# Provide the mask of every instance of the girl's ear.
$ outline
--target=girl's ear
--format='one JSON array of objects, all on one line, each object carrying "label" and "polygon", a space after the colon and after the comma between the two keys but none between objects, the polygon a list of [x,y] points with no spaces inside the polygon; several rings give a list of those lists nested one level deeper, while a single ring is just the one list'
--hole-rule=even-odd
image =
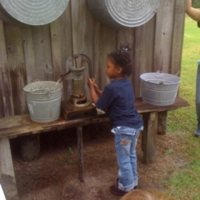
[{"label": "girl's ear", "polygon": [[117,71],[120,75],[122,72],[122,67],[117,67]]}]

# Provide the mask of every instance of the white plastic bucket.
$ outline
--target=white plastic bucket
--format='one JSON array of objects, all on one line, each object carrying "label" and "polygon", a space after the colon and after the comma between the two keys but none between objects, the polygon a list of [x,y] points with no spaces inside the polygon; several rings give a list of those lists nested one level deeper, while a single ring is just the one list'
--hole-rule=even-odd
[{"label": "white plastic bucket", "polygon": [[26,94],[27,103],[30,116],[33,121],[42,123],[55,121],[56,120],[60,117],[61,106],[62,86],[60,83],[52,81],[37,81],[39,82],[34,82],[27,85],[23,88]]},{"label": "white plastic bucket", "polygon": [[141,75],[140,74],[141,84],[142,96],[142,100],[150,104],[158,106],[165,106],[173,104],[175,101],[180,82],[180,77],[179,77],[175,75],[164,73],[146,73]]}]

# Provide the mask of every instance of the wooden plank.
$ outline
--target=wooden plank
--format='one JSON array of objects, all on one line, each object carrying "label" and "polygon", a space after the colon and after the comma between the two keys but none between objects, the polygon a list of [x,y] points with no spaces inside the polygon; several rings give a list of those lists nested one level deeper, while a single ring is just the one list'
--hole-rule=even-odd
[{"label": "wooden plank", "polygon": [[[17,115],[12,117],[8,117],[1,119],[0,120],[0,138],[8,137],[10,138],[24,135],[28,135],[46,132],[50,131],[66,129],[67,128],[81,126],[109,121],[109,120],[106,114],[102,115],[99,115],[92,117],[77,119],[75,120],[65,121],[62,116],[57,120],[53,122],[45,123],[39,123],[33,122],[28,114],[24,115]],[[172,110],[179,108],[179,107],[188,106],[189,104],[184,100],[179,97],[177,97],[175,104],[168,106],[161,106],[163,107],[149,105],[141,100],[136,101],[136,105],[135,103],[136,108],[140,114],[145,113],[156,112],[160,112]]]},{"label": "wooden plank", "polygon": [[33,44],[34,56],[36,71],[36,79],[40,80],[41,81],[49,80],[53,80],[53,76],[54,74],[52,62],[51,51],[50,34],[49,25],[45,25],[43,26],[39,26],[31,27],[32,34],[33,40]]},{"label": "wooden plank", "polygon": [[144,154],[143,157],[143,161],[146,165],[147,164],[151,163],[155,161],[156,145],[156,137],[157,131],[158,113],[156,112],[153,112],[144,114],[143,113],[144,129],[142,132],[142,145],[143,145],[142,149]]},{"label": "wooden plank", "polygon": [[23,88],[26,84],[27,83],[26,72],[23,49],[23,44],[21,35],[21,31],[20,27],[8,25],[6,25],[5,28],[5,33],[7,49],[8,66],[10,71],[10,77],[12,89],[13,98],[14,98],[13,102],[14,108],[14,114],[20,114],[27,113],[27,109],[26,102],[25,94],[23,90]]},{"label": "wooden plank", "polygon": [[[53,64],[54,74],[54,80],[58,82],[58,80],[62,74],[64,74],[69,70],[67,64],[67,59],[72,56],[72,42],[71,25],[72,27],[71,20],[71,10],[70,12],[71,6],[70,7],[71,2],[70,1],[69,4],[67,8],[63,14],[56,20],[50,24],[51,38],[51,47]],[[71,94],[71,81],[69,80],[63,80],[63,98],[61,99],[65,100],[69,99]]]},{"label": "wooden plank", "polygon": [[33,41],[31,29],[30,27],[24,27],[20,30],[22,31],[22,36],[23,46],[25,62],[26,71],[27,79],[27,83],[30,83],[36,81],[36,71],[35,58],[33,46]]},{"label": "wooden plank", "polygon": [[62,76],[62,67],[61,50],[61,41],[62,37],[61,30],[62,30],[60,18],[59,19],[55,21],[50,24],[51,42],[52,58],[53,62],[54,80],[57,81],[60,77],[61,74]]},{"label": "wooden plank", "polygon": [[6,197],[6,200],[19,200],[16,184],[16,182],[13,165],[11,152],[9,140],[10,139],[6,138],[4,139],[0,139],[0,178],[2,186],[3,189]]},{"label": "wooden plank", "polygon": [[175,3],[175,10],[174,23],[173,30],[172,43],[171,58],[171,62],[170,69],[169,73],[174,74],[180,73],[179,74],[180,76],[181,66],[182,55],[183,41],[184,31],[185,13],[185,2],[187,1],[180,0],[176,0]]},{"label": "wooden plank", "polygon": [[102,61],[101,70],[99,74],[99,78],[101,78],[101,84],[99,86],[102,90],[109,82],[110,84],[110,81],[106,74],[105,70],[107,57],[108,54],[116,50],[117,48],[117,35],[116,37],[117,30],[102,25],[101,30],[101,37],[99,38],[101,43],[101,46],[100,53]]},{"label": "wooden plank", "polygon": [[92,124],[104,122],[108,122],[109,120],[106,115],[104,115],[93,117],[83,118],[75,120],[65,121],[62,116],[57,120],[53,122],[47,123],[39,123],[33,122],[30,118],[29,114],[24,114],[26,115],[17,115],[12,117],[8,117],[0,119],[0,138],[8,137],[11,138],[19,136],[35,134],[52,131],[61,130],[68,128],[87,125]]},{"label": "wooden plank", "polygon": [[0,19],[0,117],[9,116],[13,115],[14,113],[12,95],[12,91],[10,77],[10,73],[7,62],[6,47],[6,45],[4,33],[4,28],[3,23]]},{"label": "wooden plank", "polygon": [[178,108],[183,107],[189,106],[189,103],[185,100],[179,97],[176,97],[175,101],[172,105],[164,106],[159,106],[151,105],[143,101],[142,102],[142,98],[137,98],[135,102],[135,106],[139,113],[157,112],[168,111],[173,110]]},{"label": "wooden plank", "polygon": [[169,0],[171,1],[161,0],[161,2],[157,13],[156,20],[155,40],[154,65],[154,70],[157,71],[168,72],[170,67],[171,51],[172,45],[171,47],[172,41],[174,18],[174,7],[175,1]]},{"label": "wooden plank", "polygon": [[79,174],[79,178],[81,182],[84,182],[84,169],[83,154],[83,131],[81,126],[76,128],[77,132],[77,136],[78,150],[78,164]]},{"label": "wooden plank", "polygon": [[[94,43],[93,47],[94,51],[93,61],[94,71],[94,77],[96,82],[99,87],[104,83],[102,83],[102,79],[100,75],[103,68],[105,62],[102,59],[101,48],[102,50],[101,35],[101,27],[100,23],[95,21],[94,26]],[[102,89],[104,88],[101,88],[101,90]]]},{"label": "wooden plank", "polygon": [[140,74],[148,72],[152,72],[153,66],[153,58],[154,54],[153,53],[155,37],[155,29],[154,31],[155,23],[155,17],[153,17],[149,22],[135,29],[135,35],[134,58],[133,67],[134,71],[133,84],[136,98],[141,96],[140,91]]},{"label": "wooden plank", "polygon": [[117,30],[117,50],[118,48],[119,50],[120,46],[126,46],[128,45],[130,49],[130,55],[132,62],[132,73],[129,78],[131,82],[134,80],[134,70],[135,72],[133,65],[135,51],[134,53],[134,35],[135,29],[133,28],[124,28],[122,29]]},{"label": "wooden plank", "polygon": [[[85,0],[85,3],[84,3],[82,8],[85,12],[85,16],[86,20],[85,27],[84,37],[85,41],[85,52],[91,60],[92,61],[93,61],[94,53],[94,20],[89,10],[87,5],[87,1]],[[91,69],[86,70],[88,71],[92,71],[88,74],[89,77],[90,73],[93,78],[94,76],[94,69],[93,62],[90,64],[92,64]],[[87,79],[86,81],[86,87],[87,85]]]}]

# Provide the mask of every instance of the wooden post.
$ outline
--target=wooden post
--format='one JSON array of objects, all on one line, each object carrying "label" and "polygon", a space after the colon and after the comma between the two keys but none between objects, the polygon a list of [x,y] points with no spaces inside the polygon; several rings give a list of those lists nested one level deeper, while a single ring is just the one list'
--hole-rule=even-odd
[{"label": "wooden post", "polygon": [[6,198],[6,200],[19,200],[16,184],[15,176],[14,171],[11,152],[10,146],[9,139],[5,138],[6,139],[0,139],[0,179]]},{"label": "wooden post", "polygon": [[0,19],[0,117],[9,116],[10,116],[14,115],[13,100],[11,83],[10,76],[10,70],[8,67],[7,60],[7,56],[6,51],[7,53],[5,37],[4,32],[4,25],[2,21]]},{"label": "wooden post", "polygon": [[158,115],[158,127],[157,134],[162,134],[162,135],[166,134],[167,120],[167,111],[163,111],[165,112],[159,112]]},{"label": "wooden post", "polygon": [[78,160],[79,174],[79,178],[81,182],[84,182],[84,171],[83,156],[83,152],[82,154],[83,146],[83,140],[82,127],[77,127],[77,133],[78,149]]},{"label": "wooden post", "polygon": [[157,129],[158,117],[158,113],[156,112],[151,112],[153,113],[149,113],[143,114],[144,128],[143,132],[142,133],[142,149],[144,154],[143,156],[143,160],[145,164],[148,164],[154,162],[155,158],[156,148],[156,139]]},{"label": "wooden post", "polygon": [[40,152],[40,134],[37,134],[33,135],[29,135],[20,137],[21,150],[21,154],[23,161],[31,161],[39,158]]}]

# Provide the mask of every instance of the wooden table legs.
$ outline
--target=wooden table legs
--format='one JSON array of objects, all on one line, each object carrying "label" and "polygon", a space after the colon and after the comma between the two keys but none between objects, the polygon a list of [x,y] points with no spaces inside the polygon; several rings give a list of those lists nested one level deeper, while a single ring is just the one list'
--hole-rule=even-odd
[{"label": "wooden table legs", "polygon": [[3,139],[0,139],[0,181],[6,197],[6,200],[19,200],[16,184],[15,175],[14,171],[12,158],[10,146],[9,139],[7,138]]},{"label": "wooden table legs", "polygon": [[158,123],[158,113],[156,112],[151,112],[153,113],[149,113],[143,114],[144,128],[144,129],[142,132],[142,149],[144,154],[143,156],[143,160],[145,164],[151,163],[154,162],[155,158],[156,148],[156,139]]},{"label": "wooden table legs", "polygon": [[[9,139],[7,138],[3,138],[5,139],[0,139],[0,181],[5,194],[7,200],[19,200],[16,184],[12,158]],[[156,148],[156,137],[158,129],[158,112],[150,112],[152,113],[147,113],[143,114],[144,128],[143,132],[142,133],[142,149],[144,154],[143,159],[144,163],[148,164],[149,163],[154,162],[155,158]],[[83,152],[83,131],[82,126],[80,126],[76,128],[77,132],[78,158],[78,162],[79,178],[81,182],[84,182],[84,173]]]},{"label": "wooden table legs", "polygon": [[79,178],[81,182],[84,182],[84,170],[83,155],[83,136],[82,127],[77,127],[77,134],[78,150],[78,164],[79,174]]}]

